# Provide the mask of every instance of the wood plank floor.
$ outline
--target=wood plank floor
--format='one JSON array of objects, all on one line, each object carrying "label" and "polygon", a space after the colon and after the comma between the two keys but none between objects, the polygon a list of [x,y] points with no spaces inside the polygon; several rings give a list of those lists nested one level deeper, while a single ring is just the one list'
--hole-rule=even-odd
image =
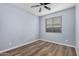
[{"label": "wood plank floor", "polygon": [[38,41],[28,44],[18,48],[5,52],[0,54],[0,56],[76,56],[76,53],[75,48],[62,45],[57,44],[44,41],[38,40]]}]

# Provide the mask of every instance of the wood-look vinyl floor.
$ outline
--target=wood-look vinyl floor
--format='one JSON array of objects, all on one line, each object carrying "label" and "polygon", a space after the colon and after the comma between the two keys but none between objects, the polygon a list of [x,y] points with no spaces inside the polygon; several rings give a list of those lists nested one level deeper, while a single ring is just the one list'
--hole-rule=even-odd
[{"label": "wood-look vinyl floor", "polygon": [[38,41],[28,44],[18,48],[5,52],[0,54],[0,56],[76,56],[76,53],[75,48],[66,46],[53,43],[47,42],[46,41],[38,40]]}]

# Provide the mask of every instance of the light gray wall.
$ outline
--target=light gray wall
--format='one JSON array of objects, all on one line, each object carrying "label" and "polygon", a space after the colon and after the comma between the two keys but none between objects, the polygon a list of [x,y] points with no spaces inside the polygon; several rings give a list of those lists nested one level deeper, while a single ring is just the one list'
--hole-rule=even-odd
[{"label": "light gray wall", "polygon": [[78,50],[79,48],[79,4],[76,4],[76,43]]},{"label": "light gray wall", "polygon": [[38,20],[39,20],[38,17],[34,16],[35,15],[30,14],[27,12],[23,10],[21,10],[18,8],[12,6],[6,5],[0,5],[0,51],[5,49],[9,48],[22,44],[26,42],[26,43],[30,41],[32,41],[32,39],[36,39],[38,36],[38,28],[39,26],[38,23],[39,25]]},{"label": "light gray wall", "polygon": [[[40,17],[40,38],[46,39],[50,41],[54,41],[67,44],[74,45],[75,45],[75,8],[71,8],[66,10],[65,10],[55,13],[44,16]],[[56,17],[57,16],[62,16],[62,33],[49,33],[45,32],[45,19],[48,18],[52,17]]]}]

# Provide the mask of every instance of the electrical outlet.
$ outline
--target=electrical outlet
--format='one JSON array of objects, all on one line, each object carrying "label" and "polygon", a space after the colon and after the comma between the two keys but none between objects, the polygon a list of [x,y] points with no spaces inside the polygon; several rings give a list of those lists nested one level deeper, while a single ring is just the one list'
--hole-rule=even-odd
[{"label": "electrical outlet", "polygon": [[9,46],[13,45],[12,44],[12,42],[9,42]]}]

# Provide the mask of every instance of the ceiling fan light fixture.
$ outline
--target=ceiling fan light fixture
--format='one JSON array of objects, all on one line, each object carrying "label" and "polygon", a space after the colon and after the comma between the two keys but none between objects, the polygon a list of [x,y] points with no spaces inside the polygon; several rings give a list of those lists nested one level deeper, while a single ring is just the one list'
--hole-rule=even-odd
[{"label": "ceiling fan light fixture", "polygon": [[37,5],[31,6],[31,8],[36,7],[40,7],[39,12],[41,12],[42,8],[41,9],[42,5],[45,9],[50,10],[52,9],[46,5],[51,4],[49,3],[38,3],[41,5]]}]

